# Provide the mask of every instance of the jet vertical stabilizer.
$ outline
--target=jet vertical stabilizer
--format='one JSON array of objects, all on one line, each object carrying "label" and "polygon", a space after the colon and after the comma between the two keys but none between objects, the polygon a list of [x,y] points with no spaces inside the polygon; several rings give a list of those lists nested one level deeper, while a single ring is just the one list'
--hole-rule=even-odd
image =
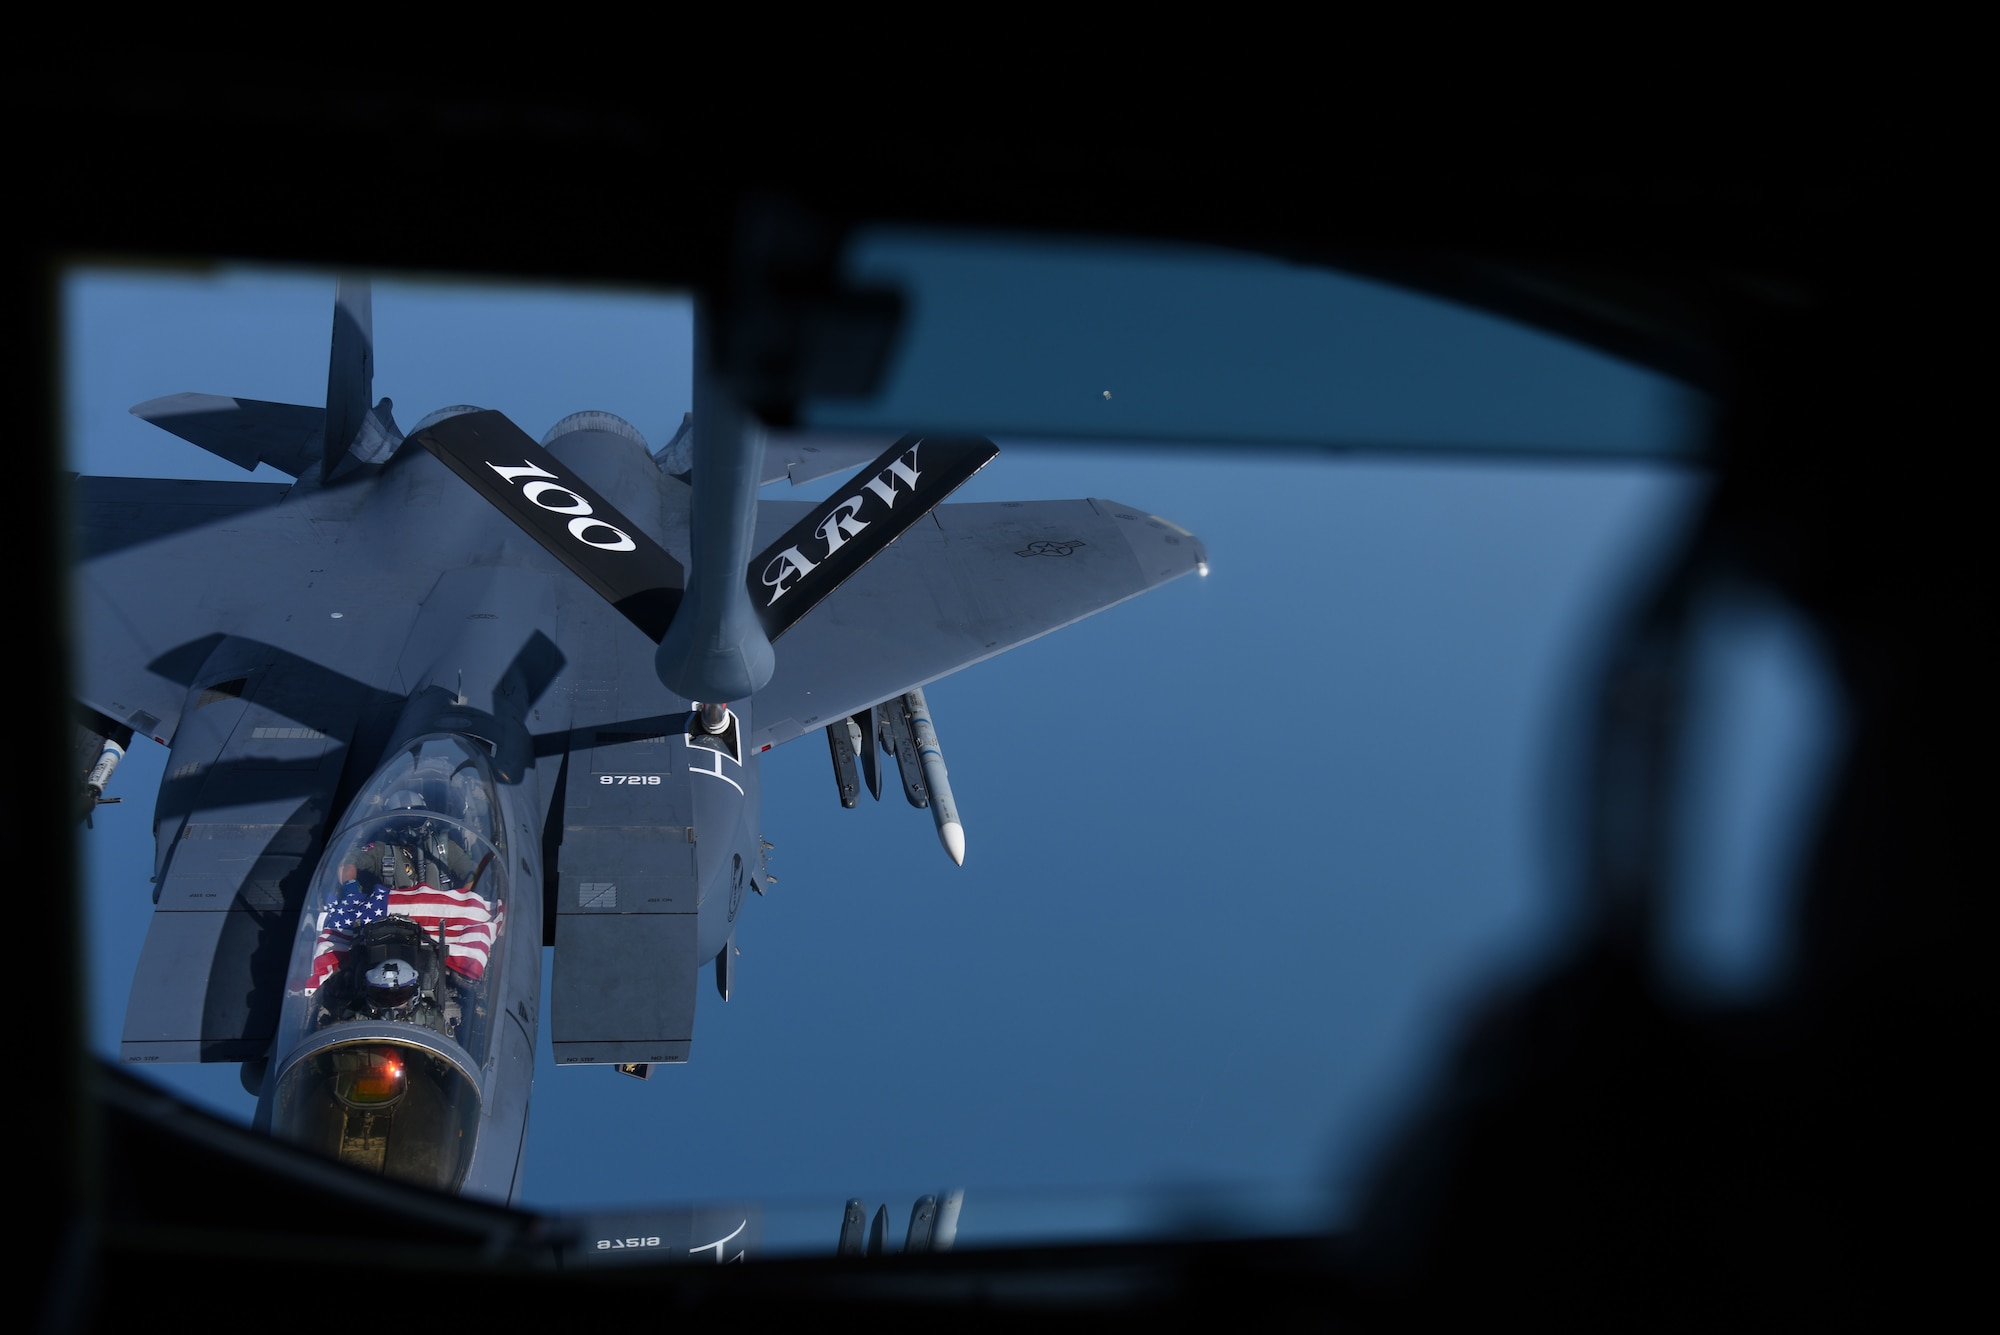
[{"label": "jet vertical stabilizer", "polygon": [[371,403],[373,365],[372,326],[372,288],[366,280],[338,279],[329,363],[324,442],[321,459],[321,480],[330,479],[360,430]]},{"label": "jet vertical stabilizer", "polygon": [[248,471],[264,463],[295,478],[304,478],[317,461],[320,482],[352,472],[354,464],[384,464],[405,438],[393,421],[391,400],[384,398],[372,408],[372,292],[366,280],[338,281],[330,349],[326,408],[321,408],[201,393],[177,393],[134,405],[130,412]]},{"label": "jet vertical stabilizer", "polygon": [[319,475],[322,483],[352,472],[355,464],[379,465],[386,462],[405,439],[393,421],[391,401],[385,397],[371,408],[373,361],[371,284],[362,279],[342,279],[337,282]]}]

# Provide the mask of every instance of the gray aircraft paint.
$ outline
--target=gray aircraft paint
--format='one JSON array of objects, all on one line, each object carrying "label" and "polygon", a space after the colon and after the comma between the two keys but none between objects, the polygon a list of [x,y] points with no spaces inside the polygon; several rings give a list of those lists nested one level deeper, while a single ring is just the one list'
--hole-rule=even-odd
[{"label": "gray aircraft paint", "polygon": [[[79,704],[173,748],[157,806],[157,901],[131,994],[122,1051],[128,1060],[272,1061],[259,1117],[269,1123],[277,1005],[304,895],[362,783],[405,742],[429,732],[474,737],[491,752],[511,864],[496,1035],[480,1073],[480,1122],[462,1191],[505,1200],[519,1193],[544,932],[553,924],[555,986],[550,1035],[566,1065],[686,1059],[700,966],[731,950],[745,906],[770,879],[760,827],[758,754],[833,720],[859,717],[921,685],[1199,568],[1200,543],[1141,511],[1103,501],[945,506],[930,513],[788,630],[767,686],[736,706],[725,746],[694,729],[687,698],[662,686],[653,642],[427,451],[401,440],[385,403],[371,409],[365,297],[342,285],[325,421],[357,422],[340,458],[305,458],[298,440],[309,409],[279,405],[269,443],[212,398],[168,429],[239,463],[282,457],[299,468],[294,485],[80,478]],[[724,523],[704,526],[703,468],[720,447],[697,448],[694,487],[660,471],[635,432],[582,427],[549,440],[546,448],[690,570],[692,599],[707,564],[770,544],[814,508],[800,503],[755,504],[756,459],[721,491]],[[741,563],[726,582],[745,593]],[[735,507],[749,485],[748,521]]]}]

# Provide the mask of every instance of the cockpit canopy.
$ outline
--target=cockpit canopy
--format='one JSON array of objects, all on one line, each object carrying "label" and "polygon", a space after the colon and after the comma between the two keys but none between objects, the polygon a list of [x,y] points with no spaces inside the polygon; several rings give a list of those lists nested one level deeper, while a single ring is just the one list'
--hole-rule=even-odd
[{"label": "cockpit canopy", "polygon": [[296,931],[279,1042],[280,1096],[273,1112],[273,1133],[400,1177],[442,1186],[443,1164],[400,1157],[388,1147],[417,1135],[394,1129],[414,1119],[432,1128],[476,1116],[478,1075],[488,1059],[500,997],[501,947],[507,927],[507,858],[498,794],[484,749],[466,738],[439,734],[412,741],[387,760],[356,796],[343,829],[327,843]]},{"label": "cockpit canopy", "polygon": [[347,813],[347,826],[393,812],[417,813],[450,822],[481,838],[505,855],[505,839],[490,764],[482,747],[459,736],[440,734],[422,738],[402,748],[384,764],[357,795]]}]

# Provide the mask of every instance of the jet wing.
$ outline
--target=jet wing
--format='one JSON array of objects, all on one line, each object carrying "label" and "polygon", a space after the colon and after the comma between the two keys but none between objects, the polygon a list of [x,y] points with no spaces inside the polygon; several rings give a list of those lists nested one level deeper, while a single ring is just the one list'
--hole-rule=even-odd
[{"label": "jet wing", "polygon": [[837,473],[850,472],[870,462],[892,441],[883,434],[853,434],[773,432],[766,439],[762,486],[784,479],[797,486]]},{"label": "jet wing", "polygon": [[[1173,523],[1114,501],[1092,500],[940,505],[801,619],[784,637],[772,681],[757,693],[753,707],[753,746],[776,745],[1060,628],[1204,566],[1206,553],[1199,540]],[[766,500],[758,511],[758,542],[765,543],[798,521],[810,507]]]},{"label": "jet wing", "polygon": [[[373,567],[342,551],[355,499],[350,493],[322,492],[275,504],[289,489],[285,484],[189,482],[157,479],[78,478],[81,562],[74,573],[74,601],[78,650],[74,694],[80,702],[150,738],[172,740],[193,679],[221,640],[252,625],[274,651],[391,689],[397,634],[385,652],[381,643],[385,627],[403,627],[435,577],[434,558],[416,545]],[[345,555],[347,569],[330,579]]]},{"label": "jet wing", "polygon": [[248,471],[264,462],[296,478],[319,459],[327,414],[322,408],[195,393],[179,393],[135,405],[130,412]]},{"label": "jet wing", "polygon": [[86,560],[229,519],[278,503],[292,490],[289,483],[232,482],[87,476],[74,478],[73,500],[78,522],[78,558]]}]

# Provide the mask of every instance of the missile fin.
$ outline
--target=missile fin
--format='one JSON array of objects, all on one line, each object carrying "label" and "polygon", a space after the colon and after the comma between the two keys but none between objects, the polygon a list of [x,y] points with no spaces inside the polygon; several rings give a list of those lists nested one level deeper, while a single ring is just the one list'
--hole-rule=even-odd
[{"label": "missile fin", "polygon": [[876,743],[877,733],[875,710],[871,707],[852,717],[857,726],[859,735],[857,750],[864,780],[873,799],[880,801],[882,788],[881,765],[881,750]]}]

